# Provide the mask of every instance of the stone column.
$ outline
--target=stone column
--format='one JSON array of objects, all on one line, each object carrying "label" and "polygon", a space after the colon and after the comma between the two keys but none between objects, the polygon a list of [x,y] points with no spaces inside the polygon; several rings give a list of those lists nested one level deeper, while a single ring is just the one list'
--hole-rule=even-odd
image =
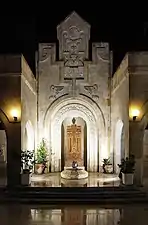
[{"label": "stone column", "polygon": [[142,172],[143,162],[142,158],[143,152],[143,130],[141,126],[140,122],[136,121],[130,121],[129,124],[129,153],[134,155],[135,157],[136,164],[135,166],[134,181],[136,185],[142,185]]},{"label": "stone column", "polygon": [[21,168],[21,123],[9,123],[7,129],[7,183],[8,187],[12,187],[17,186],[21,184],[20,176]]}]

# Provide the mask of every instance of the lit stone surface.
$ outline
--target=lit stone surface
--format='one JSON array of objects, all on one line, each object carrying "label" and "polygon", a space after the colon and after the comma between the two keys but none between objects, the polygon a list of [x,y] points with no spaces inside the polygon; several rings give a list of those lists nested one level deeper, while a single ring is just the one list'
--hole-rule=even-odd
[{"label": "lit stone surface", "polygon": [[46,225],[118,225],[116,224],[129,225],[133,224],[136,225],[147,225],[147,216],[148,210],[147,206],[142,205],[138,206],[120,206],[116,205],[115,207],[98,207],[86,205],[84,206],[64,206],[59,207],[55,206],[54,207],[50,206],[38,205],[34,206],[24,205],[8,205],[0,205],[0,214],[1,224],[5,225],[9,225],[13,224],[18,225],[41,225],[39,224]]},{"label": "lit stone surface", "polygon": [[[108,100],[110,93],[108,82],[110,75],[110,56],[111,54],[108,43],[92,43],[92,61],[89,58],[90,25],[79,16],[76,12],[72,12],[57,28],[57,38],[59,42],[59,56],[56,57],[56,50],[57,46],[53,43],[40,43],[39,45],[37,65],[38,81],[38,119],[38,141],[40,141],[43,137],[47,139],[50,152],[52,149],[51,166],[51,172],[59,172],[63,169],[62,164],[66,165],[62,161],[61,155],[67,156],[63,153],[65,150],[65,143],[61,142],[62,136],[61,126],[67,118],[71,120],[74,117],[83,119],[85,121],[87,129],[87,141],[85,149],[87,151],[87,158],[84,166],[87,172],[97,172],[98,168],[102,166],[102,159],[110,156],[108,144],[109,138],[108,139],[110,122],[110,105],[108,104]],[[57,61],[56,58],[60,58]]]},{"label": "lit stone surface", "polygon": [[76,180],[70,180],[62,179],[61,177],[61,173],[49,173],[51,174],[36,175],[34,174],[31,179],[32,180],[31,185],[32,186],[47,187],[62,187],[60,186],[70,187],[81,186],[81,187],[85,186],[90,187],[100,187],[107,186],[105,187],[112,186],[118,186],[120,185],[120,181],[117,175],[113,174],[106,174],[92,173],[88,173],[88,178],[84,179]]}]

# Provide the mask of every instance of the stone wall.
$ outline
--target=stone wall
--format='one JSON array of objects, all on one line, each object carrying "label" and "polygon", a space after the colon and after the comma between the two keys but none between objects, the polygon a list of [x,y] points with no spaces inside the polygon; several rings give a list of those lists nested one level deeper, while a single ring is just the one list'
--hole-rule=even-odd
[{"label": "stone wall", "polygon": [[22,109],[21,122],[22,145],[22,149],[32,150],[36,149],[36,145],[37,127],[37,83],[35,78],[32,72],[24,58],[25,57],[22,57],[21,62],[22,71],[21,76],[21,105]]},{"label": "stone wall", "polygon": [[[129,154],[134,154],[136,161],[135,178],[135,182],[141,184],[143,175],[143,167],[147,168],[147,161],[148,149],[146,149],[146,142],[143,146],[144,140],[144,135],[146,132],[145,130],[147,126],[148,122],[147,116],[148,112],[148,106],[147,102],[148,98],[148,94],[147,90],[148,84],[148,52],[135,52],[131,53],[127,53],[120,65],[113,77],[112,82],[111,114],[112,128],[112,136],[111,143],[112,153],[114,150],[114,155],[116,154],[115,137],[115,127],[118,120],[122,120],[124,125],[124,136],[125,156]],[[139,110],[140,114],[134,121],[132,113],[134,109]],[[145,152],[143,153],[143,148]]]},{"label": "stone wall", "polygon": [[[144,149],[147,146],[144,146],[144,135],[148,122],[147,116],[148,110],[148,104],[147,106],[148,98],[148,52],[136,52],[132,53],[129,53],[129,62],[130,84],[130,97],[129,102],[130,110],[134,109],[138,109],[140,113],[138,117],[137,116],[136,121],[133,121],[131,113],[130,116],[130,125],[129,129],[130,135],[130,152],[135,155],[136,159],[136,172],[135,170],[136,178],[136,182],[140,184],[142,183],[143,172],[143,168],[147,168],[148,165],[147,161],[148,149]],[[143,150],[144,150],[144,154],[143,155]]]},{"label": "stone wall", "polygon": [[[9,184],[12,188],[15,185],[19,185],[20,183],[20,160],[21,138],[21,125],[20,121],[21,115],[21,56],[19,55],[1,55],[0,58],[0,120],[4,125],[7,136],[7,172],[6,170],[7,176],[7,183],[9,187]],[[18,119],[17,123],[14,123],[14,119],[12,114],[12,110],[16,110],[17,112],[17,119]]]},{"label": "stone wall", "polygon": [[[129,83],[128,62],[128,53],[124,58],[119,67],[115,73],[112,79],[111,101],[111,152],[111,156],[113,159],[115,165],[114,166],[115,171],[117,168],[117,163],[120,163],[121,157],[121,155],[125,157],[126,156],[128,155],[129,151]],[[121,133],[120,126],[122,126],[123,125],[123,136],[122,143],[123,147],[122,151],[124,151],[119,157],[120,159],[116,163],[116,158],[119,153],[120,155],[121,147]]]}]

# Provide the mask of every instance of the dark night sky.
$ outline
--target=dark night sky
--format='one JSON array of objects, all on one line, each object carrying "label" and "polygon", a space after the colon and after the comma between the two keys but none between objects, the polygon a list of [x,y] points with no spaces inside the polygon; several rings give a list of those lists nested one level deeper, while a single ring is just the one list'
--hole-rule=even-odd
[{"label": "dark night sky", "polygon": [[35,50],[37,50],[38,44],[40,42],[56,42],[56,27],[69,13],[74,10],[85,20],[91,25],[91,41],[106,41],[110,43],[110,47],[114,54],[114,63],[115,69],[120,62],[127,51],[138,50],[148,50],[148,31],[144,33],[144,28],[148,27],[148,23],[146,23],[148,20],[145,16],[144,9],[140,9],[139,6],[135,8],[133,7],[129,8],[128,6],[123,7],[119,5],[117,9],[113,8],[113,11],[109,5],[106,9],[107,4],[103,6],[99,4],[96,7],[84,6],[77,8],[72,7],[67,9],[63,9],[57,6],[53,7],[51,11],[45,7],[41,8],[39,12],[35,10],[31,13],[28,11],[26,14],[22,13],[21,16],[15,14],[0,16],[0,53],[16,53],[20,52],[23,53],[32,69],[34,72],[34,60]]}]

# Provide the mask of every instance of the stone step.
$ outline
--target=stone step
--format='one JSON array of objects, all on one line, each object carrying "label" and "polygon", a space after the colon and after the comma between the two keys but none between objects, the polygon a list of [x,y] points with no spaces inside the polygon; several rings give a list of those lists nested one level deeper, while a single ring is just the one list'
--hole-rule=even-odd
[{"label": "stone step", "polygon": [[0,190],[0,196],[1,196],[0,200],[7,201],[7,200],[11,201],[26,202],[42,202],[40,203],[47,202],[49,203],[54,202],[77,202],[102,202],[119,202],[117,201],[126,202],[142,202],[147,201],[148,203],[148,197],[146,193],[135,187],[131,187],[105,188],[65,188],[42,188],[22,187],[18,187],[16,188],[11,190],[6,188],[7,189]]}]

